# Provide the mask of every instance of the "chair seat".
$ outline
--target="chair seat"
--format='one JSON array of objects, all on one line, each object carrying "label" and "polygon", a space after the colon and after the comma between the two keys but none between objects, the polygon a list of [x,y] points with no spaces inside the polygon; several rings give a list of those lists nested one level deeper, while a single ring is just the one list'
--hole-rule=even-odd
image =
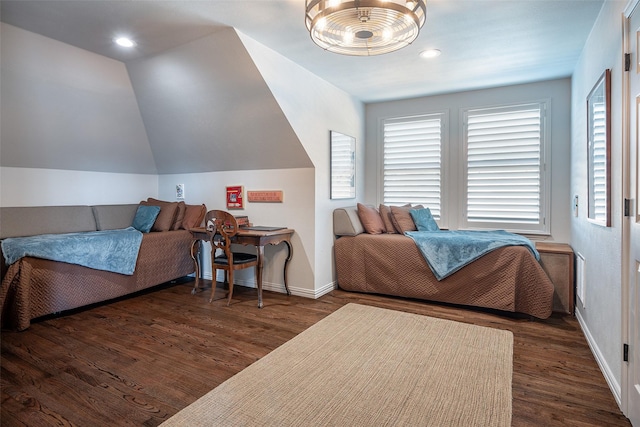
[{"label": "chair seat", "polygon": [[[257,261],[257,257],[256,255],[239,252],[233,254],[233,260],[234,264],[243,264]],[[214,257],[214,263],[228,265],[228,260],[225,255],[220,255]]]}]

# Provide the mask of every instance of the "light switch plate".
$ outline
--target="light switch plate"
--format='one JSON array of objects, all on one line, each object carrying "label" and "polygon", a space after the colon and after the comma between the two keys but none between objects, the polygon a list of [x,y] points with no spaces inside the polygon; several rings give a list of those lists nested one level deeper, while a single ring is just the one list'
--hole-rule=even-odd
[{"label": "light switch plate", "polygon": [[179,199],[184,199],[184,184],[177,184],[176,187],[176,198]]}]

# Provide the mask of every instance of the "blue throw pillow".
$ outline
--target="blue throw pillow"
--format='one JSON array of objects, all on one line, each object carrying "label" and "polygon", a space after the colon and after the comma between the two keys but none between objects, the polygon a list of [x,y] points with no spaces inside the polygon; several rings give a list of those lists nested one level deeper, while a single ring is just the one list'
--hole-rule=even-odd
[{"label": "blue throw pillow", "polygon": [[160,206],[140,205],[137,209],[136,214],[134,218],[132,226],[136,229],[144,233],[148,233],[153,225],[161,209]]},{"label": "blue throw pillow", "polygon": [[439,227],[433,217],[428,207],[423,209],[411,209],[410,214],[413,219],[415,224],[418,231],[440,231]]}]

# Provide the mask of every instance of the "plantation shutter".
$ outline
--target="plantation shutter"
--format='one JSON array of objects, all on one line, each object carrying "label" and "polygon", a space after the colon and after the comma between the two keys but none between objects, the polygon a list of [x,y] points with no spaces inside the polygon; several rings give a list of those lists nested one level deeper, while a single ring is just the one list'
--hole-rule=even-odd
[{"label": "plantation shutter", "polygon": [[331,132],[331,197],[336,199],[351,198],[355,197],[355,138],[336,132]]},{"label": "plantation shutter", "polygon": [[420,204],[429,208],[436,219],[441,219],[441,156],[442,134],[442,114],[432,115],[406,118],[388,119],[384,121],[383,186],[383,203],[389,205]]},{"label": "plantation shutter", "polygon": [[528,225],[539,225],[544,222],[541,204],[541,180],[543,163],[541,153],[543,133],[542,104],[537,103],[514,107],[495,109],[469,110],[466,114],[466,219],[468,227],[482,223],[523,224],[526,229]]},{"label": "plantation shutter", "polygon": [[593,219],[598,220],[606,220],[607,216],[607,186],[606,153],[607,149],[606,142],[606,107],[604,102],[595,102],[592,104],[593,126],[593,133],[591,136],[593,147],[590,151],[592,168],[589,178],[592,182],[590,184],[593,189],[592,200],[589,201],[593,207]]}]

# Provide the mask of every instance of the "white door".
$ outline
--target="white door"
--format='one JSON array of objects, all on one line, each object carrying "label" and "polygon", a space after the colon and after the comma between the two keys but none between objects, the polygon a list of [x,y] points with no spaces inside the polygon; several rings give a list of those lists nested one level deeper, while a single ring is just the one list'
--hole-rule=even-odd
[{"label": "white door", "polygon": [[627,337],[629,346],[628,363],[625,367],[626,374],[622,381],[627,385],[622,389],[625,414],[630,420],[633,426],[640,427],[640,224],[639,205],[640,197],[639,150],[640,122],[640,62],[638,40],[640,36],[640,8],[635,0],[625,12],[628,17],[627,26],[627,40],[628,48],[627,52],[631,54],[630,68],[629,72],[625,73],[628,78],[626,103],[628,103],[629,143],[629,156],[628,160],[629,170],[628,192],[630,200],[630,216],[626,218],[628,234],[626,239],[628,248],[628,271],[623,273],[627,275],[628,299]]}]

